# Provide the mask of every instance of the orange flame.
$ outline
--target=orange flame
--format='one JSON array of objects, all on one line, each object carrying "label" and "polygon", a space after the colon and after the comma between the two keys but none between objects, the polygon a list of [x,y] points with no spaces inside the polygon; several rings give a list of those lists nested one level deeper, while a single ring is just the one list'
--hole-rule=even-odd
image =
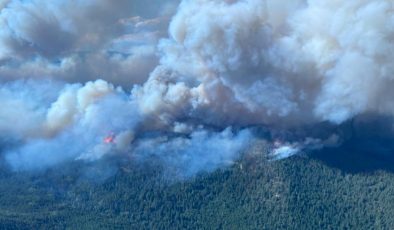
[{"label": "orange flame", "polygon": [[115,136],[112,132],[110,135],[106,136],[103,140],[103,142],[107,144],[114,143]]}]

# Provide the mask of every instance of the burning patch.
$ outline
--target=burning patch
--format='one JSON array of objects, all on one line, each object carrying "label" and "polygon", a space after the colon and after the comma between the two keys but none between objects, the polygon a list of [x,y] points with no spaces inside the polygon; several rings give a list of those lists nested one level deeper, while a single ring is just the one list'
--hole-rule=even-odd
[{"label": "burning patch", "polygon": [[103,141],[105,144],[109,144],[114,143],[115,137],[114,133],[112,133],[110,134],[103,139]]}]

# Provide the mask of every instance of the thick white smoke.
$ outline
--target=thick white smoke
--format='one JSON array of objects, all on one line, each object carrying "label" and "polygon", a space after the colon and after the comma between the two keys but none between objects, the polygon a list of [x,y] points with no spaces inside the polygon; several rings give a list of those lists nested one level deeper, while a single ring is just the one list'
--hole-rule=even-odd
[{"label": "thick white smoke", "polygon": [[[113,6],[109,9],[122,12],[122,17],[116,17],[104,10],[105,1],[92,1],[94,8],[81,6],[79,12],[63,11],[58,14],[48,5],[34,24],[24,24],[23,18],[30,18],[35,6],[21,1],[10,1],[0,14],[1,23],[11,22],[11,16],[21,16],[21,20],[8,24],[8,29],[1,32],[0,43],[4,65],[0,71],[17,72],[17,78],[32,69],[50,75],[59,70],[64,77],[71,71],[76,80],[81,77],[81,84],[66,84],[55,81],[22,80],[5,83],[0,88],[0,101],[3,107],[0,113],[0,132],[9,134],[5,156],[15,169],[45,168],[68,160],[94,160],[110,154],[128,154],[139,160],[153,155],[188,176],[204,170],[209,171],[233,161],[254,137],[246,126],[266,126],[273,130],[292,130],[327,122],[337,125],[362,114],[394,115],[393,69],[394,47],[394,4],[389,0],[334,1],[322,0],[273,1],[267,0],[182,0],[168,27],[169,37],[161,39],[163,25],[167,25],[165,13],[147,20],[137,17],[127,17],[124,11]],[[273,143],[273,158],[282,158],[301,151],[336,145],[341,139],[334,132],[320,139],[302,135],[300,139]],[[116,59],[116,72],[124,67],[132,78],[118,79],[112,75],[101,80],[86,82],[82,73],[91,71],[72,71],[64,66],[86,65],[101,72],[102,68]],[[133,27],[133,33],[91,31],[89,23],[79,26],[74,23],[85,14],[100,16],[100,12],[109,15],[93,23],[107,25],[115,21]],[[35,37],[37,30],[30,30],[55,17],[60,34],[69,32],[73,37],[61,43],[51,43],[48,48],[40,37]],[[133,59],[132,63],[118,56],[107,58],[99,53],[112,45],[115,50],[131,49],[134,55],[148,53],[149,59]],[[90,45],[98,47],[88,60],[80,61],[81,56],[62,55],[71,50]],[[13,62],[32,56],[36,58],[25,65],[21,63],[22,72],[11,68]],[[83,40],[102,33],[106,33],[92,44]],[[154,71],[145,75],[138,68],[146,65]],[[148,39],[148,44],[116,42]],[[174,12],[170,3],[159,12]],[[61,62],[50,65],[45,64],[60,56]],[[132,89],[129,93],[110,82]],[[28,50],[21,45],[33,44]],[[22,39],[23,43],[14,43]]]},{"label": "thick white smoke", "polygon": [[[141,89],[136,90],[142,108],[157,112],[162,117],[164,112],[170,116],[178,117],[180,111],[186,116],[194,116],[216,124],[275,124],[279,122],[308,122],[328,121],[340,123],[359,114],[370,112],[392,114],[393,106],[390,99],[393,95],[390,89],[392,85],[392,51],[394,47],[392,43],[394,33],[392,9],[394,5],[389,1],[361,1],[346,3],[335,1],[301,1],[289,3],[285,1],[215,1],[202,0],[182,2],[170,25],[170,39],[162,40],[160,46],[162,52],[161,63]],[[150,91],[154,91],[159,95],[152,95]]]},{"label": "thick white smoke", "polygon": [[[38,98],[34,98],[34,90],[53,90],[37,85],[33,85],[39,89],[33,89],[21,98],[7,98],[2,103],[12,103],[17,106],[18,112],[24,114],[13,114],[7,111],[4,122],[0,127],[1,133],[15,139],[16,146],[10,146],[7,154],[7,158],[15,169],[43,168],[57,164],[67,160],[73,160],[79,158],[90,160],[98,159],[104,155],[109,154],[118,150],[125,151],[129,146],[123,142],[131,143],[133,138],[132,133],[140,121],[140,116],[136,110],[134,104],[122,90],[101,80],[93,82],[89,82],[84,85],[65,85],[57,98],[52,102],[41,101],[37,103]],[[104,144],[103,140],[113,133],[117,145]],[[20,93],[20,87],[3,86],[3,90],[8,88],[15,96]],[[16,124],[22,127],[18,129],[12,128]],[[22,89],[26,89],[25,83]],[[24,121],[19,125],[20,120]]]}]

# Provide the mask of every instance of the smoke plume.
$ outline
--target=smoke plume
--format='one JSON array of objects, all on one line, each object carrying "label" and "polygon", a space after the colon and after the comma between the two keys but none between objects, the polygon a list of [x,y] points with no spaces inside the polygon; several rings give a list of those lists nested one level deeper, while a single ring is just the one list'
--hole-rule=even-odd
[{"label": "smoke plume", "polygon": [[[394,110],[393,72],[394,68],[394,4],[388,0],[333,1],[323,0],[272,1],[268,0],[216,0],[150,1],[120,1],[116,4],[104,0],[74,1],[11,0],[0,3],[0,105],[0,126],[2,153],[14,170],[44,169],[68,161],[94,161],[110,155],[127,156],[141,163],[156,158],[177,173],[190,177],[201,171],[212,171],[230,164],[257,139],[267,139],[274,159],[280,159],[304,151],[336,146],[346,139],[345,123],[359,117],[380,116],[389,117],[388,135],[391,135]],[[263,135],[259,134],[262,129],[269,131]]]}]

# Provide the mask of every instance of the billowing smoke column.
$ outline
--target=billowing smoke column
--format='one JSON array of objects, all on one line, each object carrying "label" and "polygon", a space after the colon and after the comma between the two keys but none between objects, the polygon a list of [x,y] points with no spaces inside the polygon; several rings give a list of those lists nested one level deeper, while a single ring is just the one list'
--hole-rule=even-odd
[{"label": "billowing smoke column", "polygon": [[[328,123],[333,127],[355,117],[367,114],[392,116],[394,112],[394,78],[392,74],[394,70],[394,3],[388,0],[335,1],[321,0],[298,1],[269,0],[183,0],[175,11],[176,1],[165,1],[153,15],[142,11],[143,17],[125,13],[126,4],[106,10],[107,2],[98,0],[85,4],[78,0],[78,11],[56,11],[70,6],[63,2],[49,4],[45,1],[14,1],[5,2],[0,15],[0,23],[8,26],[0,31],[0,76],[4,82],[0,88],[0,129],[4,155],[14,169],[22,170],[46,168],[63,162],[77,160],[93,161],[108,155],[127,155],[142,161],[153,156],[187,176],[191,176],[201,171],[210,171],[229,164],[257,138],[251,127],[268,127],[271,133],[314,127],[322,128],[321,123]],[[329,130],[318,131],[330,134],[316,137],[303,134],[296,140],[287,140],[285,135],[279,135],[281,140],[271,140],[275,159],[287,157],[300,151],[336,145],[341,137]],[[38,31],[51,29],[51,42],[46,44],[47,37],[37,37]],[[94,30],[83,19],[86,13],[99,29]],[[36,9],[40,5],[46,14],[38,16]],[[131,7],[140,5],[140,1],[130,1]],[[168,27],[169,36],[162,32]],[[95,80],[97,72],[102,80]],[[118,26],[114,29],[108,29],[113,24]],[[114,72],[107,75],[107,68]],[[111,13],[119,11],[118,17]]]}]

